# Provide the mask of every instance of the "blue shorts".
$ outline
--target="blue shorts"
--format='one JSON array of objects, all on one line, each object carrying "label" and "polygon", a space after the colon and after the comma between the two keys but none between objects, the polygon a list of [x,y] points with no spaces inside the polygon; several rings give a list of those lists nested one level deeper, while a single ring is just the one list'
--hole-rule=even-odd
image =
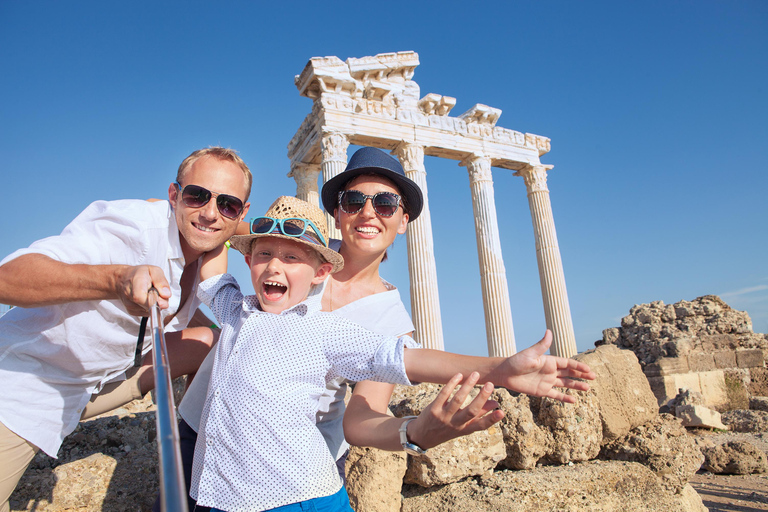
[{"label": "blue shorts", "polygon": [[[268,512],[354,512],[351,507],[345,487],[342,487],[338,492],[330,496],[312,499],[271,509]],[[212,508],[210,512],[226,512],[219,509]]]}]

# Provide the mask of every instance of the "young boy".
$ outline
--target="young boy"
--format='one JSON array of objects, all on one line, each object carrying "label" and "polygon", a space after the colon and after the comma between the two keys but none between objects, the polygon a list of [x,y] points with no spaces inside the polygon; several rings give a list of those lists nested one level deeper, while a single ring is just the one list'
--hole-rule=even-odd
[{"label": "young boy", "polygon": [[571,360],[566,371],[561,359],[543,355],[539,365],[516,358],[479,358],[421,349],[407,336],[399,339],[375,334],[341,317],[321,311],[319,294],[310,295],[310,289],[344,266],[342,256],[327,247],[325,219],[320,209],[298,199],[284,196],[274,202],[265,216],[252,221],[252,234],[231,237],[232,247],[243,253],[251,271],[255,295],[244,298],[232,276],[226,275],[226,251],[211,253],[202,260],[199,298],[210,307],[222,327],[195,452],[191,493],[199,504],[230,512],[242,510],[267,510],[294,504],[297,511],[309,505],[325,510],[351,510],[332,457],[315,423],[317,408],[327,380],[341,376],[353,381],[374,380],[410,385],[410,380],[444,383],[461,371],[467,376],[473,368],[480,368],[484,380],[515,389],[562,399],[562,393],[551,389],[554,384],[584,390],[589,386],[570,377],[594,378],[587,366]]}]

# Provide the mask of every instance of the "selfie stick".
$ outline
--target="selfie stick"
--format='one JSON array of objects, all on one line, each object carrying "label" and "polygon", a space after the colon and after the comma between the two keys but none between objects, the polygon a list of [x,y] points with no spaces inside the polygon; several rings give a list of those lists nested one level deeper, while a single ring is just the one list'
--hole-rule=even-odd
[{"label": "selfie stick", "polygon": [[160,500],[162,512],[184,512],[188,511],[187,497],[182,466],[178,431],[171,377],[160,309],[157,303],[159,292],[153,287],[149,290],[148,301],[150,308],[150,315],[153,345],[152,353],[155,382],[156,422],[160,476]]}]

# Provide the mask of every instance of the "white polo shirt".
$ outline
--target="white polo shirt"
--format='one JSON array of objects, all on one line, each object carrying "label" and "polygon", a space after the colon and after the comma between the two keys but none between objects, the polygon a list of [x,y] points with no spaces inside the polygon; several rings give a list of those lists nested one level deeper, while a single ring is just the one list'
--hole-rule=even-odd
[{"label": "white polo shirt", "polygon": [[197,293],[211,309],[222,328],[196,446],[190,494],[199,504],[229,511],[262,510],[333,494],[341,488],[341,481],[335,466],[335,460],[315,424],[320,398],[325,391],[327,382],[340,376],[354,381],[375,380],[411,385],[404,371],[404,346],[416,347],[411,338],[378,335],[332,313],[322,312],[319,293],[279,315],[260,311],[255,296],[244,297],[232,276],[226,274],[202,281]]},{"label": "white polo shirt", "polygon": [[[85,406],[93,393],[97,392],[109,381],[122,379],[124,372],[133,366],[140,319],[127,313],[121,301],[117,300],[83,301],[36,308],[14,308],[0,318],[0,388],[4,394],[0,406],[0,423],[55,458],[63,438],[75,429]],[[43,239],[6,257],[1,265],[24,254],[38,253],[66,263],[99,265],[104,264],[153,265],[160,267],[171,286],[172,297],[166,315],[177,311],[181,295],[180,280],[185,264],[174,213],[168,201],[152,203],[140,200],[98,201],[91,204],[57,236]],[[165,328],[167,332],[182,330],[186,326],[200,303],[192,293],[184,306]],[[151,332],[147,328],[143,353],[151,349]]]}]

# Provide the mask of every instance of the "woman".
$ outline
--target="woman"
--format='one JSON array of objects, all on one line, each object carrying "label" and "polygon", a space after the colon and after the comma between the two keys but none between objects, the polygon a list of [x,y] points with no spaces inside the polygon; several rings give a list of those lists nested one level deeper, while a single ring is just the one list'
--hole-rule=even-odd
[{"label": "woman", "polygon": [[[417,184],[406,177],[399,162],[379,149],[364,147],[353,154],[345,171],[327,182],[321,192],[324,208],[334,216],[337,228],[341,231],[341,244],[338,250],[346,260],[344,268],[327,279],[323,299],[323,309],[343,314],[374,331],[397,335],[412,334],[413,325],[407,315],[396,288],[379,277],[379,266],[398,234],[404,234],[408,223],[419,217],[423,202],[422,194]],[[458,374],[445,388],[445,392],[416,419],[406,425],[408,441],[418,448],[425,450],[450,439],[489,427],[504,416],[499,410],[485,416],[499,404],[487,401],[494,387],[488,384],[468,408],[460,408],[468,392],[477,381],[477,376],[473,374],[460,395],[446,403],[447,397],[463,377]],[[343,413],[343,432],[338,432],[343,449],[337,455],[340,461],[347,446],[343,438],[353,445],[368,446],[391,451],[403,450],[399,430],[404,420],[386,415],[394,385],[385,383],[365,381],[357,383],[345,413],[343,398],[347,387],[341,384],[337,397],[338,411],[330,414],[337,418]],[[397,325],[409,325],[410,329],[397,331]],[[323,421],[333,421],[326,416]],[[333,443],[329,442],[333,454]]]}]

